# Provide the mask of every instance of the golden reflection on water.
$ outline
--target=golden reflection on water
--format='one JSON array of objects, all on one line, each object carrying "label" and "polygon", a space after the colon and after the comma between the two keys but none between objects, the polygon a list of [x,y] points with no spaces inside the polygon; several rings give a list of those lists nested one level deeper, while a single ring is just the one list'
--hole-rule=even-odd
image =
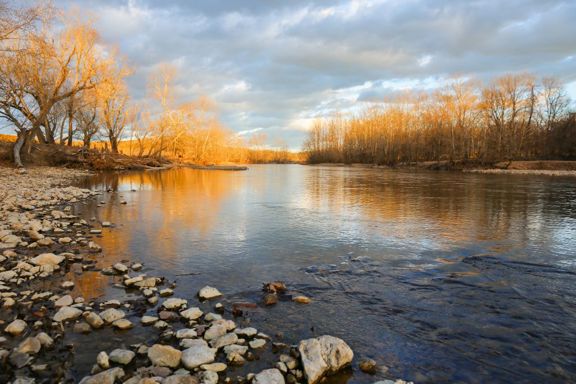
[{"label": "golden reflection on water", "polygon": [[[542,226],[549,196],[538,189],[530,191],[526,186],[518,188],[510,178],[452,173],[417,173],[359,169],[298,166],[256,166],[246,172],[226,172],[183,169],[98,175],[90,181],[100,189],[113,191],[100,196],[105,206],[96,207],[96,202],[89,203],[87,209],[101,221],[110,221],[118,227],[104,230],[103,237],[95,239],[105,251],[97,257],[100,266],[110,266],[122,260],[140,260],[140,255],[130,254],[136,244],[150,256],[163,261],[164,267],[181,268],[181,258],[186,258],[190,253],[209,252],[216,241],[245,241],[244,230],[251,225],[252,232],[267,229],[269,224],[287,225],[298,214],[298,224],[311,234],[324,237],[327,225],[339,226],[342,231],[363,241],[376,242],[378,247],[394,241],[401,250],[413,247],[447,250],[487,241],[484,252],[499,254],[524,246],[530,241],[548,242],[554,235],[554,226]],[[85,274],[77,282],[79,291],[89,297],[103,292],[107,279],[98,278],[98,274]],[[445,258],[434,257],[436,263],[446,265],[460,261],[452,256]],[[182,238],[193,239],[194,249],[180,249]],[[266,211],[262,206],[271,202],[287,209]],[[299,243],[286,246],[306,247]]]}]

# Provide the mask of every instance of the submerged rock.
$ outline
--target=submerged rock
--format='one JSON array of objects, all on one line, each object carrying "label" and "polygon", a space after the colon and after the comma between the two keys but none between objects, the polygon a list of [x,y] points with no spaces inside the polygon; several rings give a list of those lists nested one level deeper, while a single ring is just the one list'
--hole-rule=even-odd
[{"label": "submerged rock", "polygon": [[304,340],[299,343],[298,350],[301,356],[304,372],[309,384],[315,384],[323,377],[337,372],[351,363],[353,358],[353,352],[349,346],[341,339],[327,335],[316,338]]}]

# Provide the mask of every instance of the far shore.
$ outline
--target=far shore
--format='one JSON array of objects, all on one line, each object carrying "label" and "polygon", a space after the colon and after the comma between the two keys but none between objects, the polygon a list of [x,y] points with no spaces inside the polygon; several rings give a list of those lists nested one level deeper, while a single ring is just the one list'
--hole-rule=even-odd
[{"label": "far shore", "polygon": [[489,164],[484,164],[461,162],[439,161],[433,161],[409,163],[403,163],[392,166],[371,164],[355,163],[322,163],[308,164],[313,166],[336,167],[344,167],[380,169],[414,169],[433,170],[460,171],[468,173],[498,174],[519,175],[534,175],[563,176],[576,177],[576,161],[536,160],[531,161],[516,161],[500,162]]}]

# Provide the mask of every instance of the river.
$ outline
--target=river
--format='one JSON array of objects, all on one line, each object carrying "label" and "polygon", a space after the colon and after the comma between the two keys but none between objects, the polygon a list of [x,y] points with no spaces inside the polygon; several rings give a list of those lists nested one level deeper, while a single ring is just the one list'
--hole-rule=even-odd
[{"label": "river", "polygon": [[[562,382],[576,381],[576,179],[539,176],[516,176],[291,165],[256,165],[244,172],[208,171],[188,169],[97,175],[84,185],[103,192],[99,200],[75,207],[82,216],[116,224],[97,239],[104,251],[98,258],[101,267],[123,260],[142,261],[147,273],[176,281],[175,296],[193,300],[198,289],[207,284],[220,288],[226,308],[239,301],[261,302],[263,282],[282,279],[292,292],[309,296],[313,302],[305,306],[283,298],[277,305],[248,310],[236,322],[251,325],[290,345],[310,336],[329,334],[345,339],[356,353],[356,361],[370,357],[389,370],[374,377],[357,370],[333,378],[332,382],[369,383],[392,376],[419,382],[481,383]],[[79,377],[87,373],[98,351],[127,342],[154,340],[154,331],[134,329],[126,336],[107,330],[89,335],[66,336],[79,345],[75,366]],[[77,278],[76,292],[87,298],[108,297],[131,298],[98,273],[85,273]]]}]

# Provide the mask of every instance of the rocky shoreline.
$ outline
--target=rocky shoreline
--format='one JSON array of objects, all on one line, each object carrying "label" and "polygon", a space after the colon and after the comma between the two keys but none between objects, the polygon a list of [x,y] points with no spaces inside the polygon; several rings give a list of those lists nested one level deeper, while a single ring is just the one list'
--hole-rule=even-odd
[{"label": "rocky shoreline", "polygon": [[[95,197],[100,193],[71,186],[79,178],[89,176],[85,171],[43,167],[26,171],[0,167],[0,289],[1,304],[0,315],[0,381],[14,384],[75,382],[71,375],[74,347],[64,343],[66,332],[81,333],[99,332],[106,328],[127,332],[137,327],[152,329],[159,335],[155,341],[100,351],[96,354],[90,375],[80,380],[82,384],[113,383],[145,384],[152,383],[174,384],[179,383],[207,384],[226,383],[283,384],[316,383],[350,366],[355,355],[344,340],[327,335],[300,341],[297,345],[284,344],[250,326],[240,327],[235,321],[224,318],[224,314],[241,315],[237,308],[226,308],[218,300],[223,295],[216,287],[201,288],[196,297],[182,298],[174,297],[174,286],[163,278],[142,273],[143,264],[133,261],[104,266],[98,264],[100,227],[109,227],[110,223],[86,220],[74,215],[74,205]],[[118,300],[89,300],[71,293],[75,283],[67,278],[67,273],[82,274],[88,271],[112,276],[117,287],[130,292],[139,298],[126,303]],[[273,350],[273,358],[266,369],[233,378],[229,373],[231,367],[249,365],[256,360],[264,349]],[[280,281],[264,285],[264,303],[271,306],[286,287]],[[367,360],[360,362],[360,369],[374,374],[378,368],[375,362]],[[310,303],[309,298],[298,296],[292,299],[298,303]],[[214,311],[206,312],[199,308],[202,303],[211,307]],[[395,383],[387,379],[379,384]]]}]

